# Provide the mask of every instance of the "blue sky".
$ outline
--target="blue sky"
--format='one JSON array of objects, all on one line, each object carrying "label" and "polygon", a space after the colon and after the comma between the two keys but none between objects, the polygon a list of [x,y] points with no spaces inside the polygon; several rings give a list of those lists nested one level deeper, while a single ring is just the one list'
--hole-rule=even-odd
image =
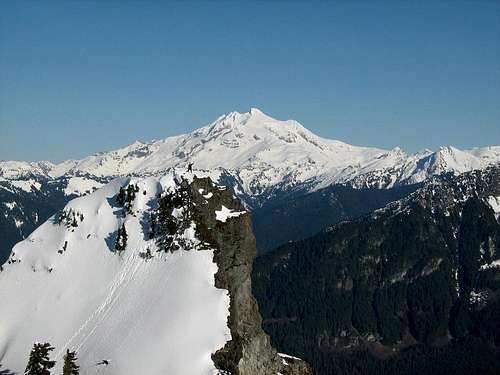
[{"label": "blue sky", "polygon": [[500,1],[437,1],[391,1],[269,2],[212,2],[90,1],[0,2],[0,159],[60,161],[122,146],[139,139],[145,141],[186,132],[208,123],[223,113],[235,110],[242,112],[256,106],[275,118],[294,118],[319,135],[356,144],[391,148],[398,145],[410,151],[450,144],[462,148],[500,143]]}]

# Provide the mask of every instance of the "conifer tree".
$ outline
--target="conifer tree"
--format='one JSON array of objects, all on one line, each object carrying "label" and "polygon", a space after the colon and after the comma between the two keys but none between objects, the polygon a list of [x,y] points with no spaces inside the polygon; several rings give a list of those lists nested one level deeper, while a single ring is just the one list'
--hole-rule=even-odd
[{"label": "conifer tree", "polygon": [[119,227],[117,232],[117,236],[115,242],[115,250],[120,251],[121,249],[121,240],[122,232],[121,227]]},{"label": "conifer tree", "polygon": [[153,239],[155,237],[156,233],[157,220],[155,215],[151,215],[150,220],[150,224],[149,239]]},{"label": "conifer tree", "polygon": [[55,349],[48,343],[34,343],[33,347],[30,353],[29,360],[25,371],[25,375],[50,375],[50,369],[54,367],[56,361],[51,361],[49,358],[49,352]]},{"label": "conifer tree", "polygon": [[135,188],[133,185],[129,185],[127,188],[127,195],[126,200],[127,198],[127,203],[131,204],[135,198]]},{"label": "conifer tree", "polygon": [[136,193],[136,187],[138,190],[138,185],[128,185],[125,195],[125,202],[124,206],[129,214],[132,214],[132,206],[134,199],[135,201]]},{"label": "conifer tree", "polygon": [[63,375],[78,375],[79,373],[79,367],[76,363],[77,357],[76,358],[76,353],[75,351],[71,352],[68,348],[66,354],[64,357]]},{"label": "conifer tree", "polygon": [[124,224],[122,224],[122,236],[123,250],[125,249],[127,245],[127,241],[128,237]]},{"label": "conifer tree", "polygon": [[125,202],[125,189],[122,187],[120,187],[120,189],[116,199],[119,206],[123,206]]},{"label": "conifer tree", "polygon": [[120,252],[126,249],[127,241],[128,236],[125,228],[125,224],[121,224],[123,225],[118,229],[117,237],[115,245],[115,249]]}]

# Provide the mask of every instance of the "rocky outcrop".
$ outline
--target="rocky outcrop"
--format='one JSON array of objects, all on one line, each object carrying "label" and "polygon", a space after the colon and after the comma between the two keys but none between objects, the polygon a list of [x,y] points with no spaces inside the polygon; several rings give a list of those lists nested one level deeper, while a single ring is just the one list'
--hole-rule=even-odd
[{"label": "rocky outcrop", "polygon": [[[229,290],[230,299],[230,314],[228,322],[232,338],[223,348],[213,354],[214,363],[221,372],[236,375],[261,375],[276,374],[305,375],[313,373],[306,363],[298,359],[290,361],[283,360],[271,345],[269,337],[261,328],[262,321],[257,304],[252,294],[251,285],[252,264],[256,253],[255,238],[252,231],[251,219],[242,204],[228,188],[213,185],[209,178],[195,178],[189,185],[187,181],[181,182],[188,188],[193,218],[196,224],[197,237],[206,245],[215,249],[214,261],[218,264],[218,271],[215,277],[216,287]],[[233,212],[240,213],[224,220],[217,217],[216,211],[221,211],[223,207]]]}]

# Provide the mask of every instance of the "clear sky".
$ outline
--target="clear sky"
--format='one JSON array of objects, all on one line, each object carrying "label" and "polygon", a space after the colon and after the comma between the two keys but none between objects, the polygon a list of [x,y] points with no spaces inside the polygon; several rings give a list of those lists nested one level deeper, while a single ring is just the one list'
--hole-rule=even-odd
[{"label": "clear sky", "polygon": [[123,146],[137,139],[145,141],[184,133],[209,123],[221,114],[236,110],[242,112],[256,107],[279,119],[294,118],[319,135],[356,144],[391,148],[398,145],[409,151],[449,144],[462,148],[500,143],[500,1],[420,1],[236,2],[196,2],[109,1],[4,1],[0,2],[0,159],[61,161]]}]

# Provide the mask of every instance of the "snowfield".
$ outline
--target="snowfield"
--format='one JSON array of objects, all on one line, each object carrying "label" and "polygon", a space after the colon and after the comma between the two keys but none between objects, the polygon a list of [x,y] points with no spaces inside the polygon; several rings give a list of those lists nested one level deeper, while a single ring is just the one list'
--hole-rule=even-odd
[{"label": "snowfield", "polygon": [[[214,287],[214,276],[217,271],[212,250],[181,249],[172,253],[157,253],[154,240],[147,240],[144,221],[158,204],[157,195],[172,187],[174,174],[165,177],[137,179],[119,178],[93,193],[70,202],[63,211],[75,214],[77,226],[58,224],[57,216],[53,216],[26,239],[15,246],[9,260],[0,273],[0,359],[3,369],[24,373],[30,349],[34,342],[50,342],[55,348],[51,357],[57,361],[53,374],[62,372],[62,359],[66,349],[76,350],[82,374],[137,375],[194,375],[213,374],[216,370],[210,356],[232,338],[227,323],[229,312],[229,292]],[[123,217],[121,208],[114,206],[114,197],[122,186],[130,184],[138,184],[139,191],[133,203],[133,213]],[[116,232],[124,223],[128,234],[127,248],[120,254],[113,250]],[[150,259],[143,257],[148,249],[155,256]],[[193,237],[193,230],[185,235]],[[98,364],[108,360],[108,365]]]},{"label": "snowfield", "polygon": [[69,179],[66,187],[64,191],[66,195],[84,195],[87,193],[94,191],[94,190],[103,186],[103,184],[93,180],[87,178],[79,177],[74,177]]}]

